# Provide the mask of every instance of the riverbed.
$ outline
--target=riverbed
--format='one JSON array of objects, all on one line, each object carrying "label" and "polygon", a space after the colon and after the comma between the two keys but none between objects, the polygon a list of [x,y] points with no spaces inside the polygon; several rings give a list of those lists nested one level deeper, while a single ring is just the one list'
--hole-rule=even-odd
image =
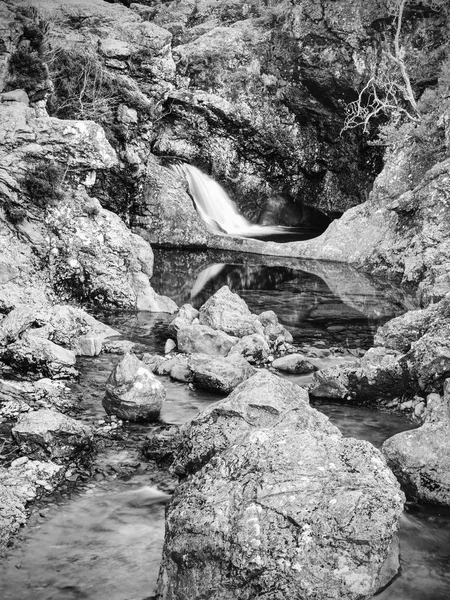
[{"label": "riverbed", "polygon": [[[124,425],[123,434],[127,442],[109,445],[97,457],[96,476],[66,494],[40,503],[0,569],[1,600],[126,600],[147,598],[154,593],[164,534],[164,507],[169,498],[170,487],[159,484],[139,455],[139,444],[150,426]],[[392,284],[375,280],[346,266],[314,261],[287,261],[249,255],[157,251],[155,276],[152,281],[157,291],[171,297],[179,304],[190,302],[198,306],[225,283],[241,295],[253,311],[274,310],[282,323],[293,333],[296,344],[313,346],[321,350],[333,349],[332,355],[317,359],[321,364],[349,360],[372,344],[374,332],[380,324],[414,306],[414,299]],[[450,511],[408,503],[400,530],[401,572],[391,585],[377,596],[382,600],[448,600],[450,596]],[[390,436],[415,426],[406,416],[329,402],[315,402],[315,407],[329,416],[345,435],[368,440],[378,447]],[[98,357],[80,359],[81,382],[73,386],[73,393],[78,395],[83,419],[95,425],[105,417],[101,402],[106,379],[120,356],[104,354]],[[96,316],[119,330],[125,338],[145,345],[150,352],[162,352],[166,338],[166,328],[172,317],[164,314],[99,312]],[[179,424],[187,421],[218,397],[163,378],[167,390],[167,399],[161,417],[162,421]],[[308,379],[291,376],[298,384],[306,383]],[[130,467],[124,476],[123,464]]]}]

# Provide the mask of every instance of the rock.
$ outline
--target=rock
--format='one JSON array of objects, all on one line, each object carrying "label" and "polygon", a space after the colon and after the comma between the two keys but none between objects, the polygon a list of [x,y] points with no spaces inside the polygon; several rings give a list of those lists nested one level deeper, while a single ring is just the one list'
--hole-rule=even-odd
[{"label": "rock", "polygon": [[78,372],[75,368],[76,358],[74,353],[46,339],[32,335],[32,330],[22,335],[20,340],[8,345],[2,353],[1,357],[4,362],[20,372],[25,373],[29,372],[40,374],[41,376],[55,378],[69,378],[77,376]]},{"label": "rock", "polygon": [[359,361],[341,366],[336,366],[321,370],[314,373],[314,381],[308,388],[311,395],[317,397],[344,398],[364,402],[375,402],[399,396],[414,388],[414,382],[403,354],[392,350],[379,347],[369,349]]},{"label": "rock", "polygon": [[169,375],[174,367],[178,366],[187,367],[188,363],[187,357],[183,355],[176,355],[170,358],[165,358],[156,368],[155,373],[159,375]]},{"label": "rock", "polygon": [[170,377],[176,381],[187,383],[191,383],[194,379],[193,374],[188,364],[177,363],[172,366],[170,373]]},{"label": "rock", "polygon": [[274,346],[284,343],[292,344],[293,340],[292,334],[281,324],[278,321],[277,315],[272,311],[265,311],[256,317],[262,324],[264,328],[264,335],[270,345]]},{"label": "rock", "polygon": [[227,449],[248,432],[260,428],[273,426],[281,422],[290,423],[292,427],[318,429],[330,434],[339,434],[338,429],[332,425],[326,416],[309,406],[309,398],[306,390],[267,371],[262,370],[237,386],[227,398],[211,405],[201,412],[188,424],[181,427],[178,451],[171,469],[179,475],[184,475],[197,471],[216,454]]},{"label": "rock", "polygon": [[179,330],[191,325],[193,321],[197,318],[199,314],[198,310],[193,307],[189,304],[185,304],[181,306],[175,319],[169,324],[168,329],[169,333],[176,338]]},{"label": "rock", "polygon": [[180,484],[166,510],[166,534],[156,597],[166,600],[205,597],[223,600],[264,597],[275,599],[316,597],[339,600],[371,597],[379,588],[387,584],[392,573],[383,567],[396,547],[395,537],[403,507],[403,496],[381,453],[369,443],[311,430],[301,431],[281,425],[252,431],[237,441],[226,451],[216,455],[200,470]]},{"label": "rock", "polygon": [[57,344],[74,351],[76,355],[94,356],[100,353],[104,341],[114,336],[118,336],[119,332],[104,324],[88,314],[83,309],[67,305],[55,305],[38,309],[31,305],[19,305],[7,314],[0,326],[0,346],[15,342],[24,332],[29,330]]},{"label": "rock", "polygon": [[242,337],[238,343],[233,346],[228,355],[238,354],[242,356],[251,363],[262,363],[267,361],[270,351],[269,345],[262,335],[258,334],[254,334]]},{"label": "rock", "polygon": [[28,503],[45,493],[53,490],[59,481],[62,473],[62,467],[50,461],[43,462],[31,460],[26,457],[22,457],[13,461],[9,469],[0,467],[0,557],[5,554],[11,537],[25,524],[27,517],[27,507]]},{"label": "rock", "polygon": [[50,409],[40,409],[21,415],[12,430],[13,436],[23,452],[28,454],[35,458],[54,458],[58,459],[70,457],[77,452],[91,449],[93,434],[90,427],[72,418]]},{"label": "rock", "polygon": [[144,443],[142,447],[142,451],[145,458],[155,462],[161,467],[168,468],[173,462],[173,458],[181,443],[180,426],[176,425],[164,425],[157,427],[153,427],[147,435]]},{"label": "rock", "polygon": [[382,448],[390,467],[403,487],[407,496],[417,501],[441,505],[450,507],[450,456],[448,450],[448,441],[450,434],[450,379],[446,379],[444,386],[444,393],[443,397],[435,393],[429,394],[427,398],[427,410],[423,425],[417,429],[399,433],[385,441]]},{"label": "rock", "polygon": [[164,349],[164,353],[167,354],[171,353],[176,347],[176,343],[171,339],[167,339],[165,345]]},{"label": "rock", "polygon": [[34,382],[28,382],[0,379],[0,415],[12,417],[17,417],[19,413],[29,410],[31,406],[38,405],[46,408],[53,407],[61,409],[72,407],[74,403],[73,397],[70,393],[70,389],[62,382],[45,378]]},{"label": "rock", "polygon": [[213,357],[202,354],[192,354],[189,360],[189,367],[193,374],[193,380],[196,385],[202,388],[225,394],[229,393],[238,385],[243,381],[249,378],[254,373],[254,369],[244,358],[239,355],[235,355],[228,357]]},{"label": "rock", "polygon": [[164,387],[155,377],[149,368],[132,354],[126,354],[111,373],[106,384],[106,392],[102,402],[103,406],[108,414],[112,414],[123,420],[138,421],[154,421],[158,419],[162,404],[166,397],[166,392]]},{"label": "rock", "polygon": [[226,284],[204,303],[199,312],[199,318],[200,324],[209,326],[214,329],[223,331],[230,335],[242,338],[247,335],[263,333],[263,328],[261,323],[250,311],[244,300],[234,293],[233,293]]},{"label": "rock", "polygon": [[295,374],[304,374],[312,372],[318,370],[316,366],[307,360],[304,355],[295,353],[284,356],[278,358],[273,361],[272,366],[277,369],[284,372]]},{"label": "rock", "polygon": [[214,329],[205,325],[195,324],[184,327],[177,332],[177,344],[179,352],[192,353],[196,353],[200,352],[204,354],[226,356],[232,347],[237,343],[238,339],[227,334],[222,331]]}]

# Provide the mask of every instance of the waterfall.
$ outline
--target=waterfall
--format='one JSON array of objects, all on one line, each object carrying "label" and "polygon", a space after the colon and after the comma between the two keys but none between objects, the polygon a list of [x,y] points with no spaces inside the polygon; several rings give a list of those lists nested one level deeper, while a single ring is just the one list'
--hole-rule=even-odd
[{"label": "waterfall", "polygon": [[290,232],[292,228],[281,226],[266,226],[253,224],[240,214],[235,203],[218,183],[194,166],[184,163],[171,165],[172,170],[187,180],[190,193],[194,201],[197,211],[201,218],[217,232],[244,237],[256,237]]}]

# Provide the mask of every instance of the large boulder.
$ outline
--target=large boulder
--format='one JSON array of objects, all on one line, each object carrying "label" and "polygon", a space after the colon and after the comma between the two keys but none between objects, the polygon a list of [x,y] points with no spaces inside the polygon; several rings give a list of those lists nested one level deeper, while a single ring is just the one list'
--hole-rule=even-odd
[{"label": "large boulder", "polygon": [[450,507],[450,457],[449,450],[450,424],[450,379],[446,379],[444,387],[444,396],[434,393],[427,395],[427,410],[424,423],[420,428],[399,433],[385,441],[382,448],[390,467],[404,488],[407,495],[420,502],[433,503]]},{"label": "large boulder", "polygon": [[256,316],[252,314],[244,300],[234,293],[225,285],[206,301],[200,309],[199,320],[202,325],[206,325],[237,337],[242,337],[256,333],[263,334],[263,326]]},{"label": "large boulder", "polygon": [[12,434],[22,451],[35,458],[66,458],[81,450],[85,451],[91,448],[92,444],[93,433],[91,428],[77,420],[50,409],[38,409],[21,415],[12,430]]},{"label": "large boulder", "polygon": [[156,378],[148,367],[134,355],[127,352],[109,376],[106,386],[106,392],[102,402],[107,413],[115,415],[121,419],[133,421],[154,421],[158,419],[162,405],[166,397],[165,387]]},{"label": "large boulder", "polygon": [[274,427],[253,430],[221,454],[217,454],[199,471],[178,486],[166,513],[166,535],[156,597],[161,600],[201,599],[218,600],[248,600],[265,597],[276,600],[312,598],[332,600],[368,599],[395,574],[392,564],[392,554],[398,552],[395,539],[404,499],[397,482],[380,452],[368,443],[312,430],[300,431],[282,424]]},{"label": "large boulder", "polygon": [[293,427],[317,429],[338,435],[338,431],[323,414],[310,407],[308,394],[306,390],[263,369],[239,385],[226,399],[216,402],[197,415],[192,421],[181,427],[179,445],[172,468],[179,476],[199,470],[214,455],[227,449],[241,437],[252,430],[271,426],[281,422],[291,422]]},{"label": "large boulder", "polygon": [[241,355],[233,355],[229,357],[216,356],[214,357],[202,354],[192,354],[188,362],[189,367],[193,374],[193,381],[199,387],[220,393],[225,394],[229,393],[242,382],[250,377],[254,373],[254,369]]},{"label": "large boulder", "polygon": [[238,339],[224,332],[205,325],[195,324],[188,325],[178,331],[177,336],[178,351],[186,353],[201,353],[211,355],[217,355],[226,356],[230,350],[238,341]]}]

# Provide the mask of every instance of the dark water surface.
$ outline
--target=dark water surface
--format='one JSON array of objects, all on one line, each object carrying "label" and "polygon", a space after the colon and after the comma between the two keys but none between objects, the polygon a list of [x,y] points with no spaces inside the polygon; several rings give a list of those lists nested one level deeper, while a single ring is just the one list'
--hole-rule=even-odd
[{"label": "dark water surface", "polygon": [[[149,478],[137,469],[127,481],[112,477],[90,483],[89,487],[34,516],[0,568],[0,600],[125,600],[150,596],[154,592],[164,535],[164,506],[168,497],[149,483]],[[212,255],[212,270],[205,254],[180,255],[176,261],[173,253],[157,256],[156,263],[163,266],[155,277],[157,290],[172,297],[179,303],[191,300],[198,306],[225,282],[245,298],[253,311],[273,309],[298,340],[306,343],[321,342],[328,346],[366,347],[370,342],[377,325],[412,306],[412,301],[392,286],[373,281],[356,272],[331,265],[306,264],[272,265],[257,263],[270,261],[263,257],[233,257],[233,263],[214,261],[225,256]],[[387,589],[377,596],[380,600],[450,600],[450,511],[409,504],[404,514],[400,531],[401,553],[401,574]],[[314,404],[340,428],[344,435],[368,440],[378,447],[389,437],[413,426],[403,416],[323,401]],[[105,416],[101,403],[107,377],[120,357],[112,355],[81,359],[82,380],[73,390],[79,397],[85,419],[94,423]],[[150,352],[162,352],[166,338],[166,328],[172,317],[167,315],[116,313],[104,313],[97,316],[123,333],[124,338],[145,344]],[[191,390],[188,386],[162,378],[167,388],[167,399],[161,419],[171,423],[181,423],[190,419],[201,409],[218,399],[217,395]],[[136,460],[136,452],[132,449],[110,449],[97,460],[108,465]],[[142,435],[148,427],[128,425],[130,435]],[[308,380],[297,376],[291,379],[300,383]],[[325,358],[324,363],[341,360]]]}]

